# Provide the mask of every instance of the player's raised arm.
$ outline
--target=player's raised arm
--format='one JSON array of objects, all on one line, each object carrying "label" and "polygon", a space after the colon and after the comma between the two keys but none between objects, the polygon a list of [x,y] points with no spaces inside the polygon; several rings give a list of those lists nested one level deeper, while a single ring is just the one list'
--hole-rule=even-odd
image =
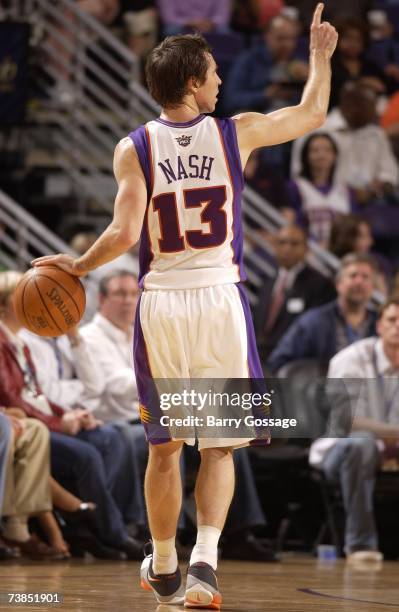
[{"label": "player's raised arm", "polygon": [[117,145],[114,156],[114,172],[118,185],[118,190],[115,202],[113,219],[111,223],[87,252],[77,259],[65,254],[41,257],[31,263],[36,266],[45,265],[56,265],[77,276],[81,276],[121,255],[138,242],[145,212],[147,199],[147,192],[145,180],[134,147],[130,138],[124,138]]},{"label": "player's raised arm", "polygon": [[245,164],[252,150],[260,147],[278,144],[295,139],[323,124],[328,110],[331,80],[331,59],[337,44],[338,35],[334,27],[327,22],[321,22],[321,17],[324,5],[320,2],[315,10],[311,27],[310,40],[310,67],[308,80],[305,86],[301,101],[298,105],[281,109],[265,115],[253,112],[243,113],[235,117],[239,147],[243,164]]}]

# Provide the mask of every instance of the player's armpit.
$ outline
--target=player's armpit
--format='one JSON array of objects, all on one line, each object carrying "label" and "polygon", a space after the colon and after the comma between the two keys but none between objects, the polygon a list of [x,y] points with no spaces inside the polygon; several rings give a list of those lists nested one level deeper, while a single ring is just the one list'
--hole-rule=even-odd
[{"label": "player's armpit", "polygon": [[325,119],[325,115],[313,112],[306,105],[300,104],[298,105],[284,108],[265,115],[265,114],[253,112],[243,113],[234,117],[236,126],[238,143],[243,167],[252,151],[261,147],[275,145],[293,140],[322,125]]}]

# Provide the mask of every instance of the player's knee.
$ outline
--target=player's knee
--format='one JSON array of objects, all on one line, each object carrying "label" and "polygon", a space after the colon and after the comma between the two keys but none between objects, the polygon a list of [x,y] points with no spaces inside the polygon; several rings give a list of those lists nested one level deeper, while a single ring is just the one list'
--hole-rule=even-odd
[{"label": "player's knee", "polygon": [[179,460],[183,444],[182,442],[171,441],[163,444],[156,444],[158,445],[150,444],[149,447],[149,461],[155,461],[158,463],[166,464],[171,463],[178,462]]},{"label": "player's knee", "polygon": [[215,447],[213,448],[206,448],[200,450],[202,460],[210,460],[215,461],[232,460],[234,448],[230,447]]}]

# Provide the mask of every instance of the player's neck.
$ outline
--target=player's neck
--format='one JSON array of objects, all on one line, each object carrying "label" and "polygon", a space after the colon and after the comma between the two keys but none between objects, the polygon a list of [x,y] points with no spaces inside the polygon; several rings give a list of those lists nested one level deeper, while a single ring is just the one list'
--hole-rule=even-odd
[{"label": "player's neck", "polygon": [[183,123],[188,122],[196,118],[200,113],[198,106],[194,100],[185,100],[181,105],[175,108],[166,108],[162,109],[161,118],[168,121],[178,123]]}]

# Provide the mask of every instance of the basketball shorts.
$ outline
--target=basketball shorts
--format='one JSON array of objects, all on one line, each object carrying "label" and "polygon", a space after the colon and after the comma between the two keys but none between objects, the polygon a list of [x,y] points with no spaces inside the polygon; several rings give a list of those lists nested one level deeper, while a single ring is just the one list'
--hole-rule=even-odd
[{"label": "basketball shorts", "polygon": [[[163,414],[158,404],[154,406],[153,396],[154,384],[158,379],[186,380],[195,379],[229,379],[264,378],[257,350],[251,314],[247,296],[241,284],[226,284],[197,289],[163,290],[149,290],[142,293],[137,307],[134,334],[134,358],[141,417],[149,443],[158,444],[175,439],[171,433],[160,437],[150,425]],[[256,441],[251,438],[209,438],[199,437],[199,449],[224,446],[241,447]],[[183,440],[189,444],[195,444],[195,436]]]}]

